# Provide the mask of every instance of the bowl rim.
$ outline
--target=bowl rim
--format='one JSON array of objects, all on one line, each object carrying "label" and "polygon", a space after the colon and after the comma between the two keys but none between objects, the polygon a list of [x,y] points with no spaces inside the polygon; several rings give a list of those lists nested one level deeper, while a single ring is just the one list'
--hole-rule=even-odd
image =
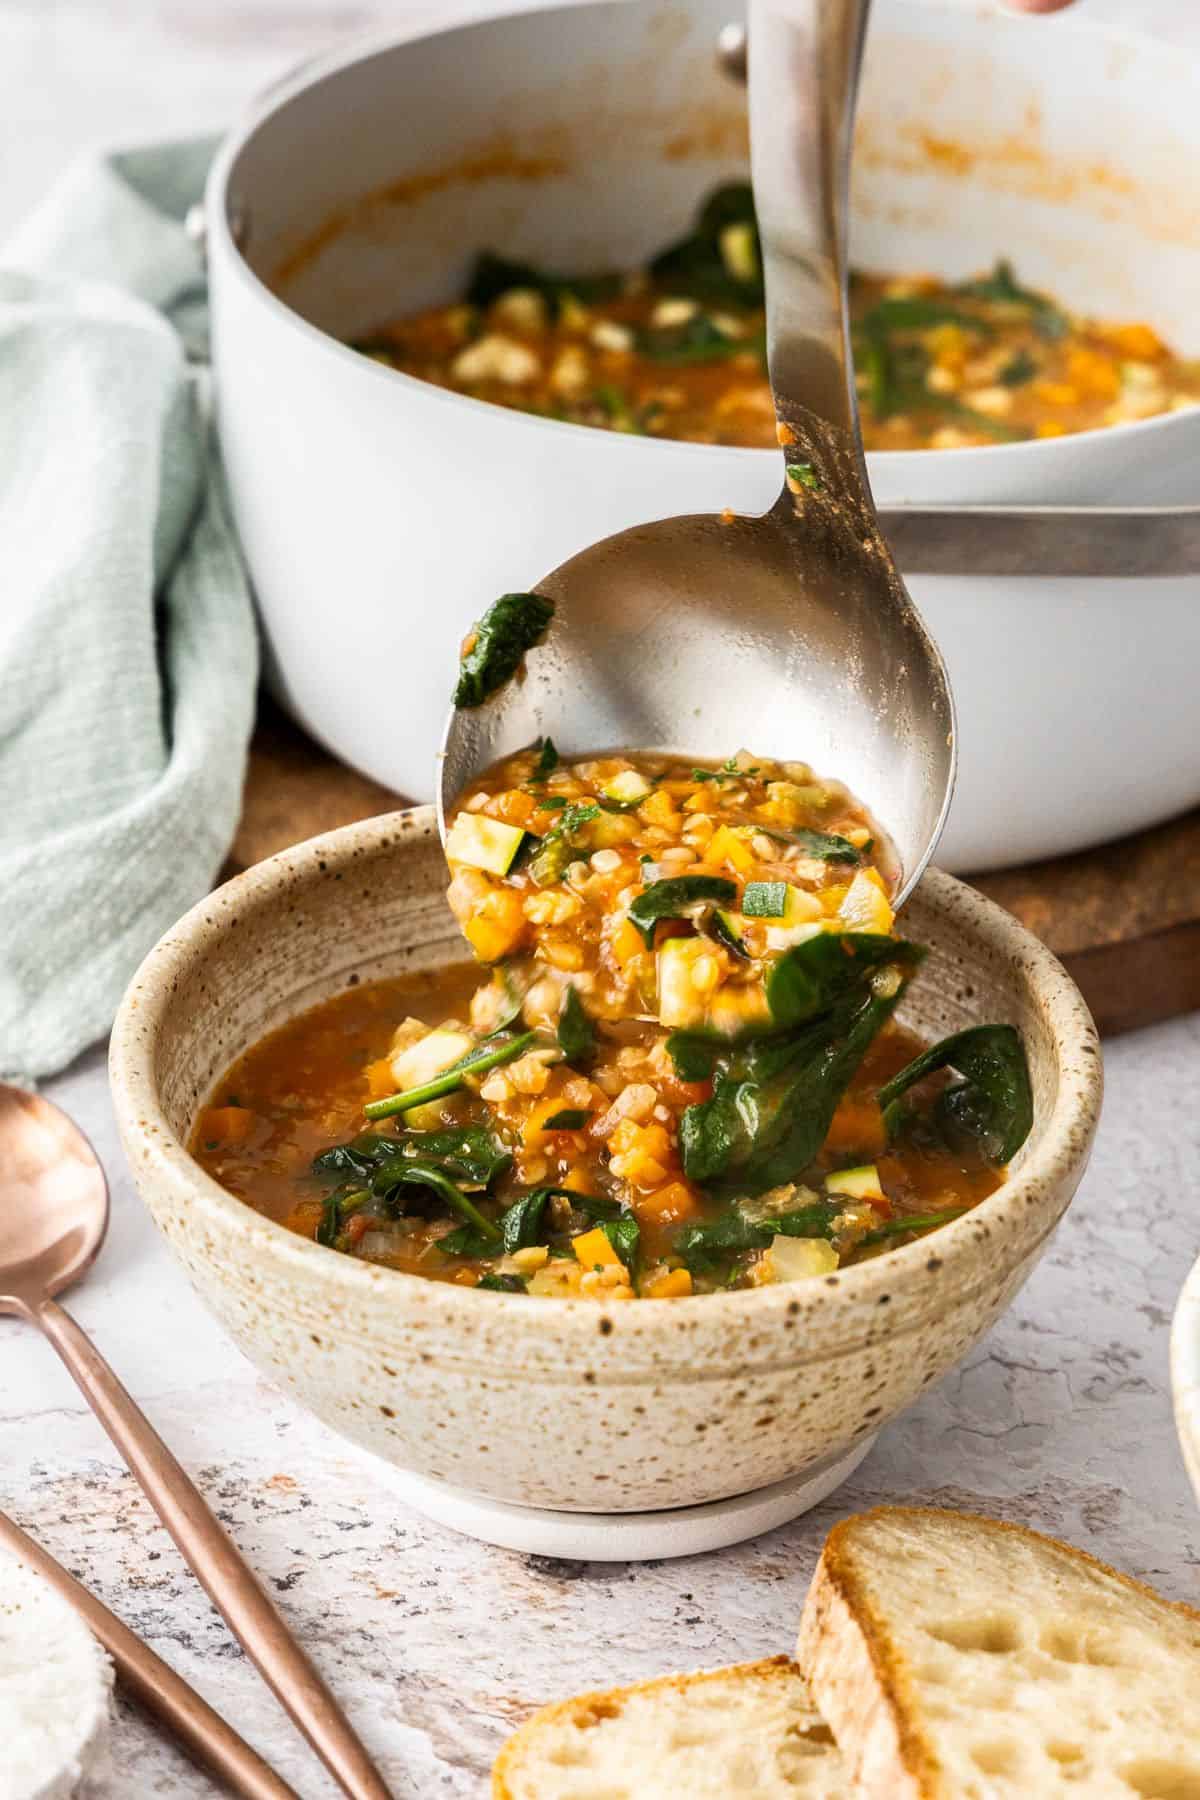
[{"label": "bowl rim", "polygon": [[[276,1274],[293,1274],[301,1284],[338,1289],[348,1313],[383,1282],[384,1291],[466,1329],[486,1316],[501,1325],[536,1316],[561,1339],[596,1349],[597,1307],[592,1300],[543,1298],[530,1316],[527,1296],[476,1292],[348,1257],[290,1232],[226,1190],[195,1161],[164,1115],[154,1075],[157,1036],[182,976],[199,966],[229,928],[228,918],[267,908],[338,871],[437,835],[432,806],[379,815],[306,840],[258,863],[196,904],[149,952],[124,995],[111,1036],[109,1067],[114,1110],[130,1162],[201,1210],[207,1227],[262,1252]],[[946,1301],[995,1282],[1047,1236],[1063,1213],[1089,1153],[1103,1093],[1102,1059],[1095,1024],[1075,984],[1051,952],[1002,908],[938,869],[928,869],[918,890],[937,910],[957,916],[1023,972],[1056,1047],[1059,1089],[1042,1138],[1024,1167],[975,1208],[939,1229],[935,1273]],[[802,1286],[808,1315],[824,1319],[806,1350],[794,1345],[791,1361],[823,1358],[838,1338],[835,1318],[858,1321],[892,1298],[892,1289],[929,1269],[929,1244],[922,1239]],[[767,1327],[799,1312],[796,1284],[695,1297],[706,1317]],[[608,1308],[607,1348],[671,1330],[676,1308],[649,1304]],[[999,1239],[1011,1240],[1007,1259]],[[480,1314],[481,1305],[501,1312]]]},{"label": "bowl rim", "polygon": [[1198,1257],[1183,1284],[1172,1318],[1169,1354],[1174,1416],[1184,1463],[1200,1503],[1200,1257]]},{"label": "bowl rim", "polygon": [[[432,395],[453,411],[467,409],[459,428],[467,431],[480,408],[490,415],[506,415],[512,426],[538,433],[568,433],[587,441],[612,440],[611,454],[629,454],[629,436],[563,420],[550,419],[468,396],[373,361],[304,317],[255,272],[238,245],[230,224],[230,180],[241,153],[284,107],[324,82],[372,59],[423,41],[525,19],[620,7],[622,0],[520,7],[507,13],[465,17],[431,29],[412,25],[372,32],[309,58],[263,91],[241,121],[221,140],[207,176],[203,206],[209,254],[218,246],[231,274],[246,294],[281,324],[344,367],[357,366],[375,383],[389,377],[427,398]],[[1132,450],[1143,437],[1187,430],[1195,409],[1183,409],[1048,438],[1038,438],[938,450],[938,468],[951,477],[959,469],[998,468],[1002,460],[1019,460],[1033,479],[1041,466],[1061,460],[1066,446],[1114,440]],[[1040,29],[1102,39],[1115,47],[1178,62],[1169,45],[1145,33],[1079,17],[1057,19]],[[693,458],[776,460],[779,449],[700,444],[678,439],[645,437],[631,440],[660,458],[670,450]],[[895,479],[933,452],[926,450],[866,451],[869,468]],[[916,0],[929,11],[948,11],[947,0]],[[1002,29],[1013,22],[998,17]]]}]

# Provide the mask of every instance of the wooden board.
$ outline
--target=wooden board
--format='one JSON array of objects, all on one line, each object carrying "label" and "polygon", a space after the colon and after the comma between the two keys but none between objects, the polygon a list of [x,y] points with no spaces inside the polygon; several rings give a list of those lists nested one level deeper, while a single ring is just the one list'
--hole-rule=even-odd
[{"label": "wooden board", "polygon": [[[1082,989],[1102,1033],[1112,1035],[1200,1007],[1200,813],[1200,809],[1158,828],[1109,846],[1028,867],[976,877],[973,884],[1012,912],[1058,954]],[[406,804],[404,798],[337,761],[264,699],[249,761],[241,822],[224,874],[228,876],[308,836]]]}]

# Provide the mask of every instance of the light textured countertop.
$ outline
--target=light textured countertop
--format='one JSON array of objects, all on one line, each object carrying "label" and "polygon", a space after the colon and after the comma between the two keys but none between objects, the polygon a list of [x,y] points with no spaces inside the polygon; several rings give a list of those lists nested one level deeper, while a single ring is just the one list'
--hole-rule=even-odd
[{"label": "light textured countertop", "polygon": [[[789,1649],[810,1572],[827,1525],[844,1511],[890,1498],[976,1507],[1061,1534],[1181,1598],[1200,1601],[1200,1525],[1174,1439],[1168,1390],[1166,1333],[1176,1292],[1200,1244],[1195,1188],[1200,1132],[1195,1103],[1200,1017],[1119,1040],[1108,1049],[1108,1098],[1092,1170],[1045,1260],[1009,1315],[958,1371],[888,1431],[850,1482],[817,1512],[748,1546],[675,1564],[566,1566],[488,1549],[425,1522],[396,1500],[386,1471],[329,1435],[251,1370],[194,1299],[135,1197],[115,1135],[100,1050],[49,1088],[90,1133],[112,1176],[115,1221],[102,1261],[70,1305],[209,1496],[350,1710],[399,1796],[479,1796],[498,1741],[535,1703],[587,1687]],[[119,136],[130,139],[216,126],[280,69],[341,34],[442,7],[303,0],[0,0],[0,234],[8,228],[76,149]],[[306,1800],[334,1792],[230,1639],[48,1349],[17,1324],[0,1321],[0,1501],[253,1740]],[[215,1793],[138,1714],[121,1708],[113,1776],[96,1790],[97,1800]],[[1194,0],[1085,0],[1090,15],[1148,23],[1200,50]]]}]

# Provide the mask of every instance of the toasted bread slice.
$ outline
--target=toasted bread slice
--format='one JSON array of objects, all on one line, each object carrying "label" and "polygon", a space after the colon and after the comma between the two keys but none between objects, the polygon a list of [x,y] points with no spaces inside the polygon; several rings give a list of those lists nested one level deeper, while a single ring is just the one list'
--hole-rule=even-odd
[{"label": "toasted bread slice", "polygon": [[705,1672],[672,1676],[555,1703],[538,1711],[506,1742],[493,1768],[493,1800],[684,1800],[732,1800],[736,1796],[754,1796],[756,1800],[845,1800],[847,1791],[832,1738],[814,1708],[796,1663],[781,1657]]},{"label": "toasted bread slice", "polygon": [[811,1587],[801,1625],[798,1655],[818,1706],[835,1734],[851,1789],[862,1800],[1115,1800],[1200,1800],[1200,1613],[1162,1597],[1075,1549],[1023,1528],[953,1512],[916,1508],[883,1508],[847,1519],[831,1531]]}]

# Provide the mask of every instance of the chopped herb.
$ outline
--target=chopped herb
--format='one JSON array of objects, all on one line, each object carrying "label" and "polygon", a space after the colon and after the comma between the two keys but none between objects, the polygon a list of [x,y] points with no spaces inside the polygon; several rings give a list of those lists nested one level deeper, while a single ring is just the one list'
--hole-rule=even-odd
[{"label": "chopped herb", "polygon": [[565,796],[557,795],[547,795],[538,800],[538,810],[549,811],[561,810],[567,806],[568,802]]},{"label": "chopped herb", "polygon": [[809,856],[822,860],[861,862],[861,851],[846,838],[802,827],[789,829],[759,824],[756,828],[775,840],[789,843],[803,848]]},{"label": "chopped herb", "polygon": [[791,481],[809,490],[818,491],[822,488],[821,479],[811,464],[806,462],[799,463],[787,463],[785,467],[786,473]]},{"label": "chopped herb", "polygon": [[459,708],[473,708],[481,705],[515,674],[526,652],[543,639],[554,612],[554,603],[534,593],[510,593],[499,597],[476,624],[470,640],[470,647],[460,660],[460,673],[454,695],[454,705]]},{"label": "chopped herb", "polygon": [[559,763],[559,756],[553,741],[548,736],[538,741],[538,758],[533,773],[533,779],[540,780],[552,773]]},{"label": "chopped herb", "polygon": [[539,848],[530,864],[530,874],[538,887],[550,886],[561,880],[569,863],[573,860],[577,837],[587,824],[600,816],[601,809],[596,802],[571,802],[564,809],[556,825],[541,839]]}]

